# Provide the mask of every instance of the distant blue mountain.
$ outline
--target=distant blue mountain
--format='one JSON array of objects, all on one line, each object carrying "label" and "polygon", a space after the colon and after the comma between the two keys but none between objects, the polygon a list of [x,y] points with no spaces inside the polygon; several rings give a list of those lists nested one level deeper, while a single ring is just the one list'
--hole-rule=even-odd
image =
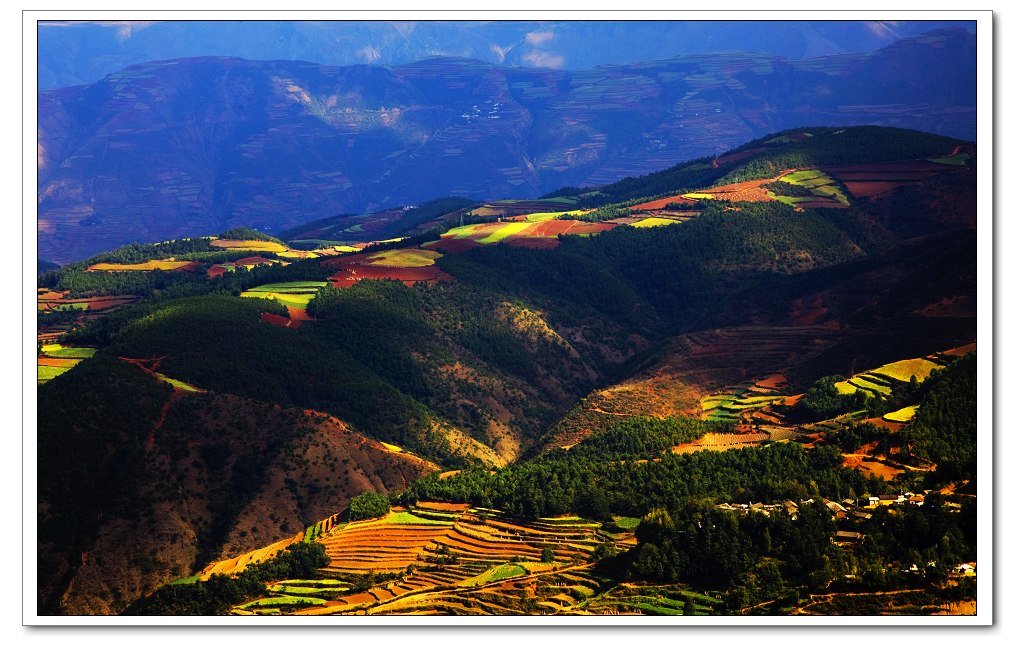
[{"label": "distant blue mountain", "polygon": [[681,55],[725,51],[747,51],[795,59],[874,51],[901,39],[944,27],[974,28],[976,23],[949,21],[598,21],[379,22],[177,21],[173,22],[39,23],[38,87],[46,89],[91,83],[133,64],[152,61],[207,56],[228,56],[256,60],[298,60],[330,65],[369,63],[396,65],[436,56],[468,58],[510,66],[545,67],[573,70],[670,58]]},{"label": "distant blue mountain", "polygon": [[968,139],[976,135],[976,37],[962,29],[950,29],[900,41],[878,51],[793,61],[764,54],[693,54],[665,60],[576,71],[509,67],[468,59],[438,58],[397,66],[361,65],[338,67],[298,62],[209,57],[140,64],[91,84],[39,93],[39,247],[42,257],[63,263],[136,240],[150,241],[212,233],[240,225],[275,231],[341,213],[359,213],[449,196],[477,199],[532,197],[566,185],[586,187],[651,172],[694,158],[709,157],[769,133],[800,126],[878,125],[903,127]]}]

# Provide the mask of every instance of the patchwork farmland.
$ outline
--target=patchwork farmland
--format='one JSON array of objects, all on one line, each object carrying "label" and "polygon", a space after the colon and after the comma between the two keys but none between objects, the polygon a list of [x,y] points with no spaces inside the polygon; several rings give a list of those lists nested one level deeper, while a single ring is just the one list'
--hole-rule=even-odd
[{"label": "patchwork farmland", "polygon": [[199,574],[203,579],[215,573],[236,573],[249,564],[263,560],[295,541],[318,541],[324,545],[331,562],[319,572],[320,579],[277,582],[269,587],[270,596],[233,607],[234,614],[268,614],[289,613],[317,615],[360,614],[523,614],[567,614],[581,610],[604,586],[588,572],[592,553],[598,545],[611,544],[622,550],[634,546],[633,527],[629,522],[614,535],[601,530],[601,524],[576,517],[518,520],[498,511],[458,503],[418,502],[410,508],[394,508],[382,518],[342,523],[336,514],[289,539],[241,556],[211,564]]},{"label": "patchwork farmland", "polygon": [[441,254],[433,250],[413,248],[347,255],[323,261],[322,266],[338,269],[328,280],[335,287],[348,287],[364,279],[387,280],[400,281],[409,286],[419,283],[449,282],[454,280],[453,276],[442,271],[435,263]]},{"label": "patchwork farmland", "polygon": [[37,383],[41,385],[62,374],[72,369],[82,361],[93,356],[96,352],[96,348],[66,346],[56,343],[48,343],[40,346],[37,362]]},{"label": "patchwork farmland", "polygon": [[612,223],[591,223],[574,220],[547,220],[535,222],[521,221],[496,222],[473,224],[455,228],[442,235],[440,240],[424,243],[421,248],[437,250],[448,253],[460,253],[484,244],[501,243],[517,246],[545,249],[559,246],[558,235],[588,235],[613,229],[616,225]]}]

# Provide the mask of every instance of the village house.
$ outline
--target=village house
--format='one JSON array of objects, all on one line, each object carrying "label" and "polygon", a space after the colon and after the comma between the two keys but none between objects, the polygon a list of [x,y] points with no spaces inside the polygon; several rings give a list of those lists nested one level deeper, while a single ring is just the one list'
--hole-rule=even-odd
[{"label": "village house", "polygon": [[837,531],[833,540],[833,542],[841,546],[846,546],[860,544],[864,541],[864,535],[858,532],[846,531]]}]

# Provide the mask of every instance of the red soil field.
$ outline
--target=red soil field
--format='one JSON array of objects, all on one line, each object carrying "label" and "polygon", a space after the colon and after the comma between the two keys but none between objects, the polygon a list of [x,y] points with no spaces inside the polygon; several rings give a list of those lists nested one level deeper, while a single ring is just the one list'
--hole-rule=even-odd
[{"label": "red soil field", "polygon": [[469,509],[471,505],[467,503],[461,503],[439,502],[433,501],[435,502],[420,502],[416,504],[420,509],[450,512],[463,512]]},{"label": "red soil field", "polygon": [[507,238],[504,243],[512,246],[536,249],[550,249],[559,247],[561,243],[558,239],[542,237],[543,238]]},{"label": "red soil field", "polygon": [[228,273],[228,270],[224,267],[217,265],[215,265],[208,269],[208,278],[215,278],[220,277]]},{"label": "red soil field", "polygon": [[43,356],[37,358],[37,365],[42,366],[60,367],[76,365],[81,359],[60,358]]},{"label": "red soil field", "polygon": [[687,204],[695,204],[697,201],[677,196],[672,196],[640,204],[630,207],[632,211],[648,211],[665,209],[667,205],[672,203]]},{"label": "red soil field", "polygon": [[716,168],[721,165],[738,161],[746,158],[760,152],[763,152],[768,149],[764,147],[748,149],[743,151],[722,156],[713,161],[713,168]]},{"label": "red soil field", "polygon": [[454,281],[454,277],[442,271],[435,265],[424,267],[410,267],[406,268],[373,266],[369,265],[349,265],[329,278],[334,287],[348,287],[364,279],[381,279],[398,280],[409,286],[419,282],[433,283]]},{"label": "red soil field", "polygon": [[259,256],[255,256],[251,257],[248,257],[233,261],[233,264],[238,267],[254,266],[266,264],[271,264],[277,261]]},{"label": "red soil field", "polygon": [[962,346],[958,348],[951,349],[943,352],[941,354],[949,356],[963,356],[968,353],[972,351],[976,350],[976,343],[973,343]]},{"label": "red soil field", "polygon": [[886,182],[879,181],[875,182],[844,182],[845,189],[855,197],[866,198],[884,194],[901,187],[911,185],[911,182]]},{"label": "red soil field", "polygon": [[300,325],[301,321],[297,320],[292,320],[282,316],[270,313],[262,313],[260,317],[262,321],[277,326],[292,329],[297,329]]},{"label": "red soil field", "polygon": [[290,321],[297,322],[297,325],[305,321],[314,320],[307,313],[305,309],[296,308],[296,307],[287,306]]},{"label": "red soil field", "polygon": [[829,199],[827,200],[815,200],[807,202],[802,202],[795,204],[799,208],[830,208],[834,209],[841,208],[846,208],[848,206],[836,200]]},{"label": "red soil field", "polygon": [[756,385],[762,388],[775,389],[785,385],[787,380],[785,376],[781,374],[776,374],[756,382]]},{"label": "red soil field", "polygon": [[862,420],[862,423],[870,423],[874,425],[888,430],[893,432],[897,432],[903,429],[907,425],[902,422],[893,422],[880,417],[878,418],[870,418]]}]

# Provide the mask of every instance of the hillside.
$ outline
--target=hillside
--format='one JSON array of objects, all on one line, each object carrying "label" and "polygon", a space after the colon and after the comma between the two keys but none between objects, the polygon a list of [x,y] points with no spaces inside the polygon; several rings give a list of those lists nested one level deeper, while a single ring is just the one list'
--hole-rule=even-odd
[{"label": "hillside", "polygon": [[352,431],[338,419],[322,414],[240,398],[171,387],[144,369],[109,355],[93,358],[39,392],[39,454],[47,457],[39,464],[39,609],[41,613],[106,614],[119,612],[134,599],[215,559],[238,554],[294,533],[364,491],[396,492],[436,466],[406,453],[398,453]]},{"label": "hillside", "polygon": [[973,136],[975,96],[973,78],[964,72],[973,62],[975,37],[962,30],[946,30],[900,41],[872,53],[794,60],[758,54],[695,54],[654,62],[573,71],[515,68],[463,59],[434,59],[392,67],[370,66],[328,67],[309,63],[210,57],[143,63],[120,71],[90,85],[39,93],[39,256],[62,264],[132,241],[151,241],[206,234],[244,224],[272,233],[321,218],[417,204],[443,195],[479,199],[532,197],[565,186],[591,186],[656,171],[687,159],[711,157],[762,134],[795,126],[870,124],[902,126],[967,138]]},{"label": "hillside", "polygon": [[[849,572],[890,572],[864,590],[905,590],[886,554],[840,547],[835,532],[856,532],[854,519],[808,516],[790,532],[782,513],[736,522],[734,505],[845,501],[868,495],[939,491],[963,511],[918,510],[952,533],[947,550],[938,535],[906,537],[884,518],[860,529],[889,537],[894,553],[975,561],[967,532],[976,507],[960,492],[974,487],[970,386],[976,339],[976,146],[944,136],[888,128],[800,128],[767,135],[706,162],[688,162],[660,173],[534,201],[438,202],[412,222],[416,237],[350,246],[323,237],[312,251],[289,248],[300,236],[330,236],[344,220],[325,220],[276,238],[251,230],[116,249],[40,276],[40,454],[55,456],[40,473],[42,536],[40,566],[53,586],[39,593],[46,612],[120,612],[156,586],[293,538],[311,524],[331,563],[309,584],[264,580],[215,611],[374,612],[566,612],[637,606],[653,585],[666,586],[651,613],[684,608],[690,593],[721,592],[708,612],[734,612],[798,587],[817,593]],[[356,492],[385,492],[399,508],[375,523],[342,527],[338,519]],[[668,533],[679,526],[723,565],[704,572]],[[153,605],[204,593],[197,583],[151,597]],[[713,519],[724,536],[713,543],[690,519]],[[136,540],[156,546],[143,563],[127,548]],[[382,552],[369,549],[373,533],[399,538]],[[570,538],[548,545],[553,522]],[[735,545],[728,560],[714,546]],[[171,530],[151,520],[171,518]]]}]

